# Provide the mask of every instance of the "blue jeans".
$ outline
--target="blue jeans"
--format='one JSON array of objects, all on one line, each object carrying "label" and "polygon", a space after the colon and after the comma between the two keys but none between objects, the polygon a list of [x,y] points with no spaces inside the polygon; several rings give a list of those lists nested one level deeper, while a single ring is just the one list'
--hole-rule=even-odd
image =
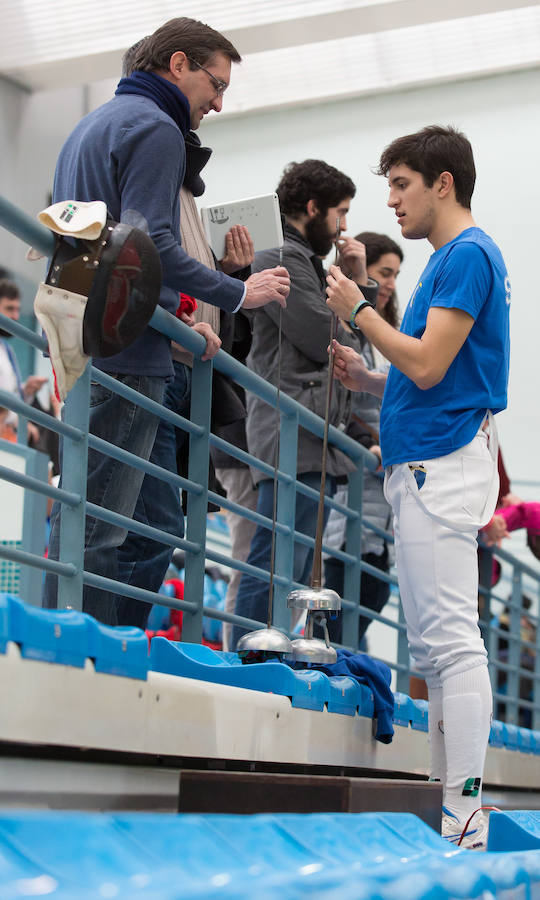
[{"label": "blue jeans", "polygon": [[[263,622],[266,622],[268,607],[268,584],[253,576],[244,574],[241,579],[236,600],[235,614]],[[295,530],[314,537],[316,530],[318,503],[297,491],[295,513]],[[247,563],[269,571],[271,558],[271,530],[258,525],[252,540]],[[293,572],[293,579],[300,583],[309,583],[313,556],[313,549],[295,542]],[[271,519],[273,511],[273,480],[265,479],[259,483],[257,509],[259,513]],[[317,472],[309,472],[298,476],[298,480],[312,488],[320,490],[321,473]],[[231,647],[235,647],[238,640],[248,630],[236,625],[233,627]],[[332,495],[335,491],[335,479],[331,476],[326,477],[326,495]],[[325,524],[330,510],[325,509]]]},{"label": "blue jeans", "polygon": [[[89,432],[148,460],[151,454],[159,422],[157,417],[99,384],[93,383],[91,387]],[[87,500],[128,517],[133,516],[144,478],[143,472],[90,448],[88,454]],[[116,580],[119,574],[118,563],[118,549],[126,539],[127,529],[87,516],[85,530],[84,570]],[[110,591],[85,585],[83,591],[83,611],[109,625],[130,624],[118,619],[118,596]],[[162,402],[165,388],[164,377],[136,375],[118,375],[117,380],[158,402]],[[51,516],[51,532],[49,544],[49,558],[59,559],[60,527],[60,506],[55,502]],[[57,576],[46,574],[43,605],[53,609],[57,604]],[[160,518],[150,523],[161,528],[162,523]],[[175,466],[174,454],[168,461],[169,465]]]},{"label": "blue jeans", "polygon": [[[121,582],[155,592],[159,591],[172,557],[173,547],[134,533],[130,531],[118,552],[118,574]],[[181,538],[185,535],[179,488],[146,473],[133,515],[136,521],[155,526]],[[153,463],[176,473],[176,453],[188,438],[188,433],[162,420],[159,425],[150,459]],[[191,393],[191,369],[180,362],[173,361],[175,372],[174,379],[167,383],[163,402],[165,407],[182,416],[189,418]],[[119,600],[118,612],[119,624],[129,624],[145,629],[152,604],[122,596]]]}]

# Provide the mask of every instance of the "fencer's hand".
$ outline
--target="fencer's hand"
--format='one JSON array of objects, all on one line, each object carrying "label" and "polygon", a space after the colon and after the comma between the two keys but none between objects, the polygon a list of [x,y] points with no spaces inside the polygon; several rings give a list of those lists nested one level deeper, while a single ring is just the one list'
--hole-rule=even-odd
[{"label": "fencer's hand", "polygon": [[201,357],[201,361],[205,361],[211,359],[217,354],[221,346],[221,340],[208,323],[202,322],[193,325],[193,330],[202,335],[206,341],[206,348],[204,353]]},{"label": "fencer's hand", "polygon": [[245,283],[247,289],[243,305],[243,309],[252,309],[260,307],[274,301],[279,303],[282,307],[286,307],[286,299],[290,290],[290,278],[288,270],[279,266],[272,269],[263,270],[250,276]]},{"label": "fencer's hand", "polygon": [[195,319],[193,315],[186,312],[182,311],[176,315],[178,319],[190,327],[193,327],[195,324]]},{"label": "fencer's hand", "polygon": [[509,533],[507,529],[506,522],[503,516],[495,514],[492,519],[483,530],[486,546],[500,545],[503,538],[509,537]]},{"label": "fencer's hand", "polygon": [[327,289],[326,287],[327,298],[326,302],[328,307],[341,319],[348,323],[354,307],[357,303],[364,298],[357,284],[349,278],[345,276],[338,266],[332,265],[329,270],[327,278]]},{"label": "fencer's hand", "polygon": [[254,259],[254,245],[248,230],[246,226],[236,225],[230,229],[225,238],[225,255],[220,261],[221,268],[227,274],[231,274],[236,271],[251,265]]},{"label": "fencer's hand", "polygon": [[337,340],[333,340],[332,345],[332,349],[334,357],[333,377],[340,381],[347,389],[355,391],[367,390],[367,383],[370,374],[361,356],[351,348],[340,344]]},{"label": "fencer's hand", "polygon": [[48,381],[47,377],[32,375],[27,380],[23,386],[24,399],[27,401],[32,400],[44,384]]},{"label": "fencer's hand", "polygon": [[338,259],[338,263],[344,274],[357,283],[361,285],[368,285],[368,280],[366,254],[366,249],[364,244],[351,237],[340,237],[336,242],[339,253]]}]

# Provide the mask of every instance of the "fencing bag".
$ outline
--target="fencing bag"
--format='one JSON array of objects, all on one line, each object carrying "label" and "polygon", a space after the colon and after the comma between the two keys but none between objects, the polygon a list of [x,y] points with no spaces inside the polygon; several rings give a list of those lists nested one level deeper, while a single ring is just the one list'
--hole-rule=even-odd
[{"label": "fencing bag", "polygon": [[125,223],[117,223],[107,217],[106,206],[100,201],[89,203],[67,201],[53,205],[39,215],[40,220],[57,233],[57,242],[45,281],[40,284],[34,303],[35,313],[47,337],[59,397],[63,399],[83,371],[90,357],[105,358],[121,352],[140,336],[148,324],[156,306],[161,286],[161,265],[158,252],[151,238],[143,231]]}]

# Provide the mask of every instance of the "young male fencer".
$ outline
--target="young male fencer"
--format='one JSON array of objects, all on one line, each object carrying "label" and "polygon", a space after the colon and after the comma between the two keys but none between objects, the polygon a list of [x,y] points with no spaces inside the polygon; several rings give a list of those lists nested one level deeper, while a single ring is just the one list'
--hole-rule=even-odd
[{"label": "young male fencer", "polygon": [[[393,364],[387,377],[367,371],[356,352],[335,342],[335,375],[346,387],[383,395],[380,433],[386,495],[393,508],[398,576],[411,652],[428,685],[431,777],[442,781],[444,790],[442,834],[457,842],[470,816],[481,804],[481,786],[492,712],[492,698],[486,651],[478,625],[477,597],[478,579],[476,535],[493,515],[498,492],[497,439],[493,415],[506,407],[509,357],[509,320],[510,284],[503,258],[494,241],[474,223],[469,205],[476,178],[472,149],[466,137],[455,129],[432,126],[393,141],[382,153],[378,173],[389,178],[389,207],[394,210],[405,239],[427,238],[434,250],[409,300],[399,333],[383,320],[361,294],[359,288],[334,265],[328,274],[327,303],[338,316],[363,333]],[[472,820],[460,846],[486,848],[488,822],[480,811]]]}]

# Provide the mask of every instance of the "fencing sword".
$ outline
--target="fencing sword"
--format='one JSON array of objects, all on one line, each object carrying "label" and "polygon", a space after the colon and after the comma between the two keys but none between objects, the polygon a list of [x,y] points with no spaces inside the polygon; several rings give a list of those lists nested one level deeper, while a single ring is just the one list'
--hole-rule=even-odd
[{"label": "fencing sword", "polygon": [[[236,649],[243,662],[262,662],[266,659],[292,653],[292,643],[286,634],[279,629],[273,626],[273,614],[277,505],[280,438],[280,392],[281,370],[282,318],[282,306],[279,305],[276,392],[276,437],[274,457],[273,490],[273,500],[271,542],[270,575],[266,628],[252,631],[244,635],[238,640]],[[279,249],[279,265],[283,266],[283,244]]]},{"label": "fencing sword", "polygon": [[[341,599],[335,591],[322,587],[322,544],[324,528],[324,506],[327,464],[329,423],[332,394],[334,362],[333,343],[337,333],[338,318],[333,312],[331,318],[328,369],[321,468],[321,482],[317,516],[317,522],[310,587],[299,588],[290,592],[287,598],[288,608],[307,610],[307,614],[304,637],[292,641],[293,652],[291,658],[295,661],[319,663],[333,663],[337,661],[337,654],[334,648],[330,646],[325,611],[335,611],[341,609]],[[338,265],[339,255],[340,217],[336,219],[335,255],[334,264]],[[324,634],[324,640],[313,637],[313,628],[315,623],[322,626]]]}]

